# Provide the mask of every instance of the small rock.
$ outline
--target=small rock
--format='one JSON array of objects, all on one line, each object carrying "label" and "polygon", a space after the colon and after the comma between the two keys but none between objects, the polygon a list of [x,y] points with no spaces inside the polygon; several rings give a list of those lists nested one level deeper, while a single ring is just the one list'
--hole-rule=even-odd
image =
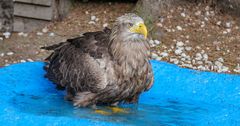
[{"label": "small rock", "polygon": [[196,53],[196,55],[195,59],[198,60],[202,60],[202,56],[201,53]]},{"label": "small rock", "polygon": [[157,45],[161,44],[160,43],[160,41],[156,40],[154,40],[154,43]]},{"label": "small rock", "polygon": [[204,63],[202,61],[198,61],[195,63],[202,65]]},{"label": "small rock", "polygon": [[89,21],[88,24],[95,24],[95,22],[93,21]]},{"label": "small rock", "polygon": [[25,34],[23,32],[19,32],[18,35],[19,36],[23,36]]},{"label": "small rock", "polygon": [[221,57],[217,59],[219,62],[224,62],[224,59]]},{"label": "small rock", "polygon": [[220,67],[224,65],[219,61],[215,61],[214,64],[220,68]]},{"label": "small rock", "polygon": [[201,65],[197,67],[198,70],[202,70],[205,71],[207,69],[203,66]]},{"label": "small rock", "polygon": [[226,27],[229,28],[231,27],[231,22],[226,22]]},{"label": "small rock", "polygon": [[96,20],[96,16],[92,15],[91,17],[91,21],[95,21]]},{"label": "small rock", "polygon": [[186,52],[187,51],[191,51],[192,47],[185,47]]},{"label": "small rock", "polygon": [[161,61],[162,59],[162,57],[157,57],[156,60]]},{"label": "small rock", "polygon": [[27,61],[23,60],[20,60],[21,63],[25,63]]},{"label": "small rock", "polygon": [[99,18],[96,18],[95,20],[96,22],[99,21]]},{"label": "small rock", "polygon": [[6,54],[3,53],[1,53],[0,56],[2,57]]},{"label": "small rock", "polygon": [[223,31],[223,34],[227,34],[228,32],[227,31]]},{"label": "small rock", "polygon": [[159,56],[155,53],[152,53],[151,55],[152,59],[155,59]]},{"label": "small rock", "polygon": [[182,57],[186,58],[188,56],[184,53],[182,53],[181,56]]},{"label": "small rock", "polygon": [[11,35],[11,33],[9,32],[5,32],[3,33],[4,37],[8,39]]},{"label": "small rock", "polygon": [[163,27],[162,23],[157,23],[157,26],[162,27]]},{"label": "small rock", "polygon": [[33,62],[33,60],[29,58],[29,59],[26,60],[29,62]]},{"label": "small rock", "polygon": [[56,34],[52,32],[50,33],[49,34],[50,37],[54,37],[55,35]]},{"label": "small rock", "polygon": [[222,66],[221,69],[222,72],[228,72],[229,70],[229,68],[225,66]]},{"label": "small rock", "polygon": [[176,44],[177,47],[180,47],[184,45],[185,44],[181,41],[178,41]]},{"label": "small rock", "polygon": [[209,11],[210,7],[208,6],[206,6],[205,9],[207,11]]},{"label": "small rock", "polygon": [[7,55],[10,56],[14,54],[13,52],[7,52]]},{"label": "small rock", "polygon": [[89,14],[89,12],[87,11],[85,11],[85,14]]},{"label": "small rock", "polygon": [[221,25],[221,21],[218,21],[216,24],[220,26]]},{"label": "small rock", "polygon": [[210,14],[209,11],[205,12],[206,17],[207,16],[211,15]]},{"label": "small rock", "polygon": [[203,19],[206,21],[210,20],[206,17]]},{"label": "small rock", "polygon": [[174,53],[177,55],[180,55],[182,53],[182,49],[177,49],[177,51],[176,49]]},{"label": "small rock", "polygon": [[29,34],[25,33],[24,32],[23,37],[27,37],[28,35]]},{"label": "small rock", "polygon": [[175,64],[178,64],[179,62],[179,60],[175,58],[170,58],[170,60],[169,61]]},{"label": "small rock", "polygon": [[48,28],[46,27],[42,29],[42,31],[43,33],[47,33],[48,32]]},{"label": "small rock", "polygon": [[231,29],[226,29],[226,32],[229,33],[231,32]]},{"label": "small rock", "polygon": [[203,60],[207,61],[208,59],[208,55],[207,54],[203,54]]},{"label": "small rock", "polygon": [[169,54],[165,52],[163,52],[159,54],[163,57],[167,57]]},{"label": "small rock", "polygon": [[103,26],[103,27],[107,27],[108,25],[108,23],[104,23]]},{"label": "small rock", "polygon": [[240,73],[240,65],[238,63],[236,67],[233,71],[235,71],[233,72]]},{"label": "small rock", "polygon": [[152,39],[150,40],[149,41],[150,44],[154,44],[154,42]]},{"label": "small rock", "polygon": [[0,37],[0,41],[4,40],[3,39],[3,37]]},{"label": "small rock", "polygon": [[195,12],[196,17],[197,16],[201,15],[201,11],[196,11],[198,12]]},{"label": "small rock", "polygon": [[182,17],[186,17],[186,14],[182,12],[181,15]]},{"label": "small rock", "polygon": [[42,36],[44,34],[41,32],[37,32],[38,37],[39,36]]},{"label": "small rock", "polygon": [[183,30],[181,26],[177,26],[177,28],[176,26],[177,30],[182,31]]}]

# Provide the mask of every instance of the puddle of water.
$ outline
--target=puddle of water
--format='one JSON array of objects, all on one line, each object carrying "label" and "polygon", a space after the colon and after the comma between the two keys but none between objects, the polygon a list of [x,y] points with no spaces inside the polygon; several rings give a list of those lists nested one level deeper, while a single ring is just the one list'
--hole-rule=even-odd
[{"label": "puddle of water", "polygon": [[[25,113],[36,115],[41,115],[57,117],[61,116],[64,117],[68,117],[77,119],[80,118],[91,119],[89,120],[97,121],[95,120],[102,121],[111,122],[119,124],[136,125],[146,125],[146,124],[154,126],[155,125],[165,125],[163,126],[170,125],[168,126],[177,125],[190,126],[195,124],[198,120],[198,117],[207,113],[209,111],[205,108],[203,108],[193,104],[185,103],[179,101],[171,100],[172,99],[159,100],[159,104],[152,105],[146,104],[122,105],[120,106],[129,112],[127,113],[119,113],[108,115],[103,115],[95,113],[93,109],[89,108],[74,108],[70,102],[63,100],[63,95],[57,93],[53,93],[45,96],[20,93],[15,95],[10,101],[10,105],[11,105],[19,111]],[[106,110],[106,107],[103,106],[99,107],[98,105],[98,109]]]}]

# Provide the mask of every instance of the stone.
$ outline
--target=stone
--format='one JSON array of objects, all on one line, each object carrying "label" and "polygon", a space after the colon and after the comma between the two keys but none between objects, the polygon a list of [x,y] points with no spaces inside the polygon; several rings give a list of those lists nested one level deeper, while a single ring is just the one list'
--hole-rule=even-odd
[{"label": "stone", "polygon": [[8,39],[11,35],[11,33],[9,32],[5,32],[3,33],[4,37]]},{"label": "stone", "polygon": [[177,26],[177,28],[176,26],[177,30],[182,31],[183,30],[181,26]]},{"label": "stone", "polygon": [[180,47],[184,45],[185,44],[181,41],[178,41],[176,44],[177,47]]},{"label": "stone", "polygon": [[49,34],[50,37],[54,37],[55,35],[56,34],[52,32],[50,33]]},{"label": "stone", "polygon": [[187,51],[191,51],[192,47],[185,47],[186,52]]},{"label": "stone", "polygon": [[182,52],[182,50],[180,49],[178,49],[173,52],[177,55],[180,55]]},{"label": "stone", "polygon": [[208,55],[207,54],[203,54],[203,60],[207,61],[208,59]]},{"label": "stone", "polygon": [[169,54],[165,52],[163,52],[159,54],[163,57],[167,57]]},{"label": "stone", "polygon": [[154,43],[157,45],[161,44],[160,43],[160,41],[156,40],[154,40]]},{"label": "stone", "polygon": [[196,55],[195,59],[198,60],[202,60],[202,56],[201,53],[196,53]]},{"label": "stone", "polygon": [[91,17],[91,21],[95,21],[96,20],[96,16],[92,15]]},{"label": "stone", "polygon": [[28,58],[27,61],[30,62],[34,62],[32,59]]},{"label": "stone", "polygon": [[151,55],[152,59],[154,59],[158,58],[158,55],[156,53],[152,53]]},{"label": "stone", "polygon": [[38,32],[36,33],[38,36],[42,36],[44,34],[42,32]]},{"label": "stone", "polygon": [[92,24],[91,25],[96,23],[93,21],[89,21],[88,24]]},{"label": "stone", "polygon": [[47,33],[48,31],[48,27],[47,29],[46,27],[42,29],[43,34],[44,33]]},{"label": "stone", "polygon": [[6,54],[9,56],[13,55],[15,53],[11,52],[7,52]]},{"label": "stone", "polygon": [[219,62],[224,62],[224,59],[221,57],[217,59]]},{"label": "stone", "polygon": [[104,23],[103,26],[103,27],[107,27],[108,25],[108,23]]},{"label": "stone", "polygon": [[186,17],[186,14],[182,12],[181,15],[182,17]]},{"label": "stone", "polygon": [[228,28],[232,27],[231,26],[231,22],[226,22],[226,25],[224,25]]}]

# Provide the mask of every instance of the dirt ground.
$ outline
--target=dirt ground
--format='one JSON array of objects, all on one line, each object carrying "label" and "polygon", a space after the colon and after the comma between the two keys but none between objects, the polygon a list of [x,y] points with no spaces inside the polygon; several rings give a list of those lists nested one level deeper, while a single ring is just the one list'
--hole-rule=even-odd
[{"label": "dirt ground", "polygon": [[[152,58],[173,63],[183,67],[207,71],[223,72],[236,74],[240,74],[240,26],[238,17],[226,14],[219,13],[207,5],[188,5],[173,8],[162,12],[158,22],[156,22],[155,27],[160,29],[161,40],[152,40],[150,41],[152,48]],[[77,3],[68,16],[63,21],[47,24],[45,28],[39,29],[30,33],[15,33],[8,39],[0,40],[0,67],[14,63],[30,61],[42,61],[50,53],[40,49],[40,47],[64,41],[68,38],[79,36],[83,32],[101,30],[105,26],[111,27],[112,24],[117,17],[127,12],[131,12],[134,7],[134,3],[111,3],[107,2],[103,3],[93,3],[89,2],[87,3]]]}]

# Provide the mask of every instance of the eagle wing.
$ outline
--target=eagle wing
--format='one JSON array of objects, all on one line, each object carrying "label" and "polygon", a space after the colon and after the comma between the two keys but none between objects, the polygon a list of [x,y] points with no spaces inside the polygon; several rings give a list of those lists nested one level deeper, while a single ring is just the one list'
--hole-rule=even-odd
[{"label": "eagle wing", "polygon": [[[45,69],[47,72],[45,76],[50,80],[54,82],[57,86],[57,88],[63,89],[66,87],[71,89],[75,91],[80,91],[82,92],[87,91],[96,93],[101,89],[106,88],[106,78],[104,78],[104,71],[104,67],[100,67],[101,63],[98,62],[106,62],[109,58],[108,47],[109,37],[111,30],[106,27],[103,31],[91,32],[84,33],[83,36],[73,39],[69,39],[65,42],[60,43],[56,45],[54,45],[47,47],[42,48],[48,50],[53,50],[53,52],[46,60],[48,65],[45,66]],[[106,63],[104,63],[104,64],[106,68]]]}]

